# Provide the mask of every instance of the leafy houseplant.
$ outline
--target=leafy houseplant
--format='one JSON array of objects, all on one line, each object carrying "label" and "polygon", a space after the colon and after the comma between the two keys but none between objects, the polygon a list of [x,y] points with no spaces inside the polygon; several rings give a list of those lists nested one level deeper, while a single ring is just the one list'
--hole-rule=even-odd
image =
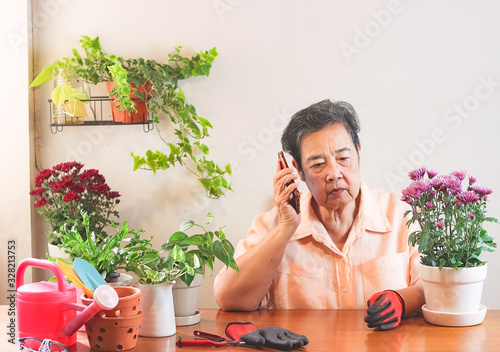
[{"label": "leafy houseplant", "polygon": [[88,101],[90,93],[87,87],[87,83],[79,79],[75,71],[77,66],[76,61],[68,58],[63,58],[43,68],[39,75],[33,81],[29,86],[29,88],[37,87],[54,79],[55,83],[54,88],[51,93],[51,99],[55,107],[54,118],[54,123],[58,124],[83,122],[83,118],[88,116],[83,101]]},{"label": "leafy houseplant", "polygon": [[141,239],[140,237],[143,230],[139,230],[129,229],[127,221],[123,221],[119,226],[112,222],[110,226],[115,229],[115,233],[104,236],[92,232],[90,225],[92,218],[82,210],[81,215],[82,219],[80,223],[85,228],[86,235],[84,240],[75,227],[69,227],[69,224],[63,225],[57,233],[58,238],[62,241],[64,250],[70,257],[72,261],[76,258],[80,258],[88,262],[96,268],[103,278],[107,278],[109,274],[119,269],[126,268],[128,262],[133,261],[142,256],[142,252],[150,249],[150,243],[152,239]]},{"label": "leafy houseplant", "polygon": [[[213,215],[208,213],[209,221],[204,225],[200,225],[191,220],[184,221],[180,226],[180,230],[172,234],[169,238],[161,247],[160,251],[150,248],[143,251],[140,257],[134,258],[131,257],[127,265],[127,270],[134,272],[138,277],[141,284],[159,284],[176,280],[178,278],[184,282],[189,286],[197,273],[204,275],[204,270],[205,266],[213,271],[213,266],[216,258],[228,267],[238,270],[238,267],[234,259],[234,248],[230,241],[226,239],[225,234],[222,227],[215,231],[210,231],[206,228],[213,219]],[[201,228],[202,232],[189,236],[184,232],[193,227]]]},{"label": "leafy houseplant", "polygon": [[492,193],[491,189],[476,185],[476,179],[470,175],[467,185],[463,188],[462,183],[466,178],[466,171],[456,171],[446,175],[439,175],[435,172],[424,167],[409,173],[412,183],[402,191],[402,199],[412,207],[408,212],[411,216],[407,225],[417,222],[421,229],[410,234],[409,241],[412,245],[418,245],[419,252],[422,254],[421,261],[423,265],[438,267],[464,268],[480,266],[484,264],[479,258],[483,251],[492,252],[497,245],[482,226],[486,222],[499,222],[496,218],[486,216],[487,197]]},{"label": "leafy houseplant", "polygon": [[105,228],[112,223],[111,216],[119,217],[119,213],[115,210],[115,206],[120,202],[118,192],[112,191],[99,171],[94,169],[83,169],[84,164],[74,161],[55,165],[50,169],[44,169],[37,174],[34,182],[36,188],[30,191],[31,195],[35,197],[34,207],[38,209],[38,213],[42,215],[51,226],[51,230],[46,233],[51,244],[63,244],[56,232],[65,224],[75,224],[75,231],[80,234],[83,240],[87,240],[87,230],[81,220],[81,210],[89,214],[89,233],[93,232],[97,235],[105,236]]},{"label": "leafy houseplant", "polygon": [[[208,159],[209,149],[202,141],[208,135],[212,125],[208,120],[198,115],[194,106],[188,103],[183,91],[179,86],[179,81],[198,76],[208,76],[213,62],[218,54],[215,48],[201,52],[189,58],[180,54],[181,47],[175,48],[175,54],[169,56],[168,63],[160,63],[154,60],[147,60],[142,58],[128,59],[105,53],[101,48],[99,37],[93,38],[82,36],[80,43],[85,55],[80,54],[77,49],[72,49],[73,57],[60,59],[56,62],[63,62],[69,71],[91,84],[113,81],[114,87],[109,94],[116,102],[117,107],[130,113],[136,109],[131,93],[149,103],[149,111],[160,138],[166,144],[166,151],[156,151],[148,150],[144,156],[133,153],[134,169],[147,168],[155,173],[159,169],[164,170],[180,164],[197,176],[210,198],[218,198],[231,188],[226,176],[231,175],[231,168],[229,164],[222,168],[213,161]],[[52,78],[53,65],[46,66],[35,79],[31,86],[43,84]],[[164,119],[170,122],[173,128],[173,135],[167,139],[163,134],[159,124]],[[151,84],[151,91],[142,94],[139,88]]]},{"label": "leafy houseplant", "polygon": [[[195,275],[199,274],[204,275],[206,266],[213,270],[213,264],[216,258],[220,260],[228,267],[239,270],[234,258],[234,249],[231,243],[226,239],[222,227],[213,232],[206,228],[214,217],[208,213],[209,221],[204,225],[195,224],[192,220],[184,221],[181,225],[180,230],[172,234],[162,246],[160,251],[151,248],[143,252],[139,259],[128,261],[127,270],[135,272],[139,279],[139,286],[142,292],[141,309],[144,313],[144,318],[139,335],[152,337],[169,336],[175,333],[175,327],[177,322],[173,311],[177,312],[175,295],[173,291],[175,280],[179,278],[189,286],[192,282]],[[193,227],[198,227],[202,231],[190,236],[184,232]],[[197,295],[190,294],[185,297],[193,300],[192,304],[196,305]],[[199,288],[189,288],[197,293]]]}]

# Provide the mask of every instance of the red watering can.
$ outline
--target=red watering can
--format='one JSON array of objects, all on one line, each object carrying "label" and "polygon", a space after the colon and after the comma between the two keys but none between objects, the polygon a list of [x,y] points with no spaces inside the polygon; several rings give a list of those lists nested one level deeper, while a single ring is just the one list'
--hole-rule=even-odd
[{"label": "red watering can", "polygon": [[[70,346],[76,343],[76,331],[102,309],[107,310],[113,309],[118,304],[118,295],[112,287],[105,285],[99,286],[94,292],[94,302],[88,306],[76,304],[77,295],[75,286],[66,283],[63,273],[56,263],[46,260],[28,258],[21,261],[18,267],[16,277],[16,298],[18,321],[18,338],[33,337],[43,340],[48,339]],[[51,270],[56,278],[56,282],[39,282],[24,284],[24,272],[30,266]],[[82,311],[78,315],[77,311]]]}]

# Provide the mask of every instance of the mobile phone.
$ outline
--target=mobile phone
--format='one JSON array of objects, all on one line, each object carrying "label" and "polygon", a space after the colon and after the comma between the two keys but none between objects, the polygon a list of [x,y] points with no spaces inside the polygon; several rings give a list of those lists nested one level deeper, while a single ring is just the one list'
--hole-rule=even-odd
[{"label": "mobile phone", "polygon": [[[294,190],[290,195],[288,202],[295,210],[298,215],[300,212],[300,194],[298,190],[299,189],[294,189]],[[278,158],[280,163],[281,169],[288,168],[288,165],[283,152],[281,151],[279,152],[278,153]],[[286,186],[286,187],[295,182],[292,180],[284,185]]]}]

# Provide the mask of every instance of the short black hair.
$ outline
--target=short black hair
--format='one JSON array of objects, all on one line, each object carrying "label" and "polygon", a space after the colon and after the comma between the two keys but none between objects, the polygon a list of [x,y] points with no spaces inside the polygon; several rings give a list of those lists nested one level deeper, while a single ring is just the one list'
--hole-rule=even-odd
[{"label": "short black hair", "polygon": [[332,101],[325,99],[299,111],[293,115],[289,123],[282,134],[281,141],[283,150],[292,156],[302,170],[301,157],[301,143],[304,137],[312,133],[334,124],[338,123],[342,124],[350,135],[354,145],[359,156],[359,145],[360,143],[358,134],[360,130],[359,118],[355,110],[351,104],[341,101]]}]

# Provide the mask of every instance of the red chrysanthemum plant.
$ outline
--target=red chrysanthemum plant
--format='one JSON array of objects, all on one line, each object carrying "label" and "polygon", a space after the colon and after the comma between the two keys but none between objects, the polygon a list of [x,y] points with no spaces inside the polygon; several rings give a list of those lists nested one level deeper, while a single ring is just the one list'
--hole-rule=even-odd
[{"label": "red chrysanthemum plant", "polygon": [[82,212],[88,213],[90,224],[89,229],[97,235],[106,236],[105,228],[113,222],[112,216],[119,218],[119,213],[114,208],[120,201],[118,192],[112,191],[99,171],[94,169],[83,169],[84,164],[74,161],[58,164],[49,169],[42,170],[36,176],[34,182],[36,188],[30,191],[30,195],[35,197],[34,207],[37,208],[38,213],[42,215],[51,226],[51,230],[45,233],[49,238],[50,244],[59,244],[60,240],[56,233],[65,223],[69,229],[74,226],[85,241],[87,235],[85,227],[82,223]]},{"label": "red chrysanthemum plant", "polygon": [[439,175],[435,172],[423,167],[408,173],[412,183],[402,191],[402,200],[410,205],[411,209],[405,215],[411,214],[407,226],[417,222],[420,226],[420,230],[410,233],[409,244],[418,245],[419,251],[422,255],[421,260],[422,264],[441,268],[446,267],[456,268],[481,266],[485,263],[478,258],[483,251],[492,252],[497,245],[483,227],[485,222],[499,222],[496,218],[486,216],[487,197],[492,193],[491,189],[476,185],[476,179],[471,176],[467,178],[466,171],[455,171],[445,175]]}]

